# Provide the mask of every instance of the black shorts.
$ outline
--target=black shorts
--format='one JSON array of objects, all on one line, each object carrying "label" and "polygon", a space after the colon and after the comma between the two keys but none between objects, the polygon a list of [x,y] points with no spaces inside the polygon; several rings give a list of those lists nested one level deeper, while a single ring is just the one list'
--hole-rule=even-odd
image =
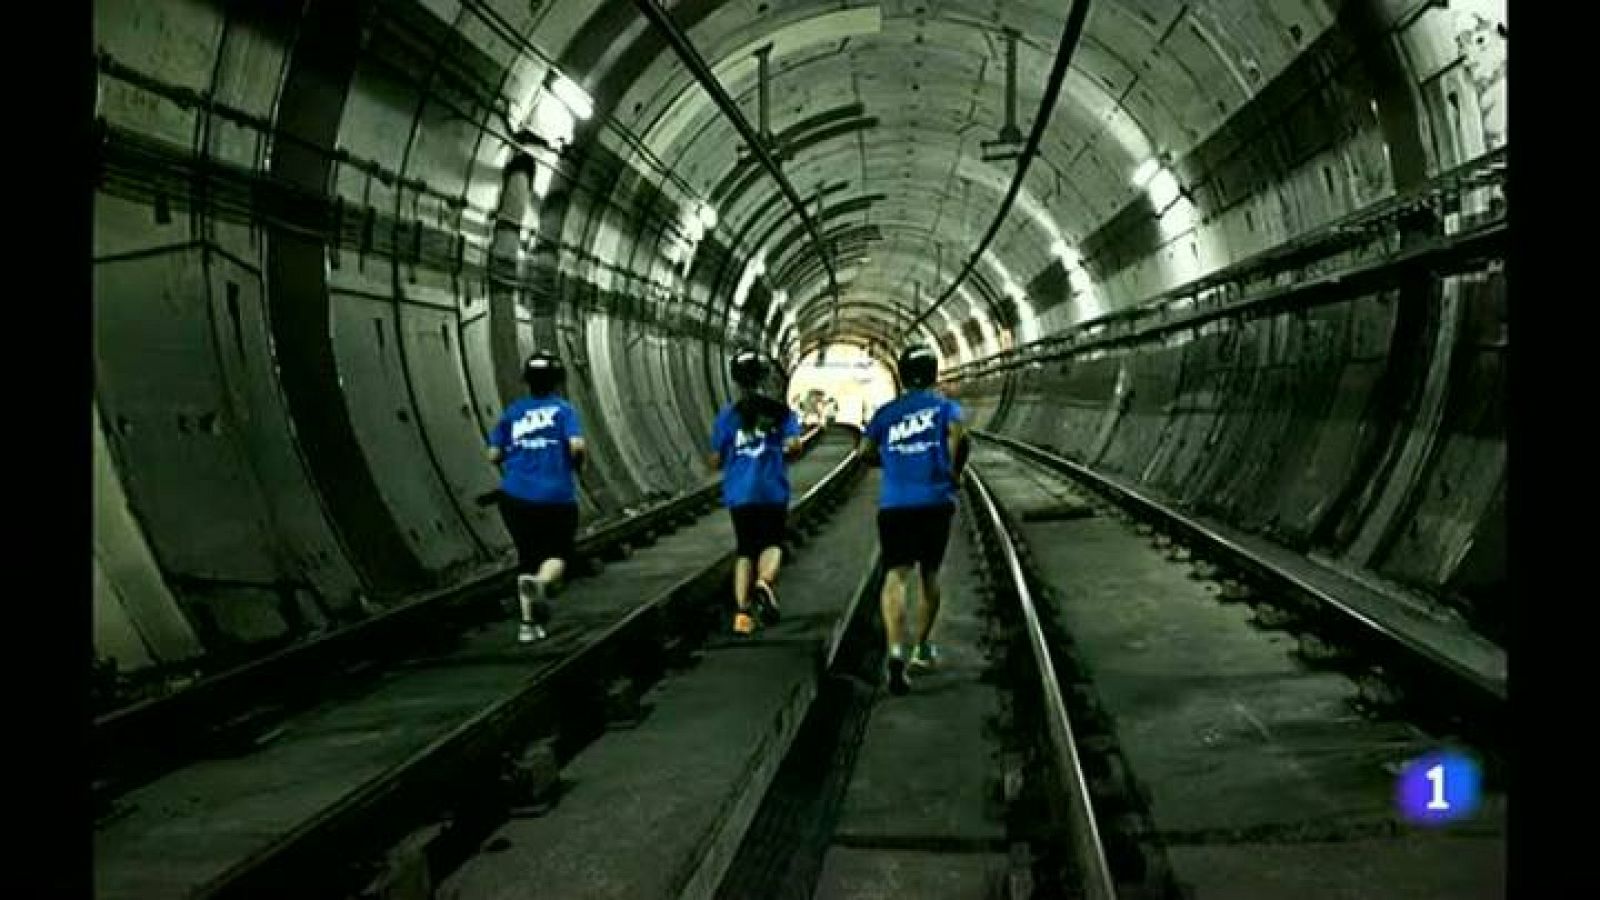
[{"label": "black shorts", "polygon": [[752,504],[730,508],[735,533],[738,556],[753,559],[766,549],[783,547],[787,539],[787,506],[775,504]]},{"label": "black shorts", "polygon": [[942,563],[948,542],[952,520],[955,510],[955,506],[933,506],[929,507],[893,508],[879,511],[877,520],[884,568],[897,568],[920,564],[925,573],[937,572]]},{"label": "black shorts", "polygon": [[575,537],[578,521],[578,508],[576,504],[539,504],[527,502],[508,495],[501,495],[499,506],[506,527],[511,535],[517,550],[519,561],[518,569],[521,574],[534,574],[547,559],[559,559],[570,564],[574,555]]}]

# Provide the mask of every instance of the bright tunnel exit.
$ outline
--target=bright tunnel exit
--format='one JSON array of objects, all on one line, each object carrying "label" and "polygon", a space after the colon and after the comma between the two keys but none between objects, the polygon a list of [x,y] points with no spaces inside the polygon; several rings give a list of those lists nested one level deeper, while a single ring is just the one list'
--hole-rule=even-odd
[{"label": "bright tunnel exit", "polygon": [[792,376],[789,386],[789,403],[800,415],[804,424],[824,423],[830,420],[863,427],[876,409],[895,398],[895,388],[891,372],[859,346],[839,344],[824,347],[806,354]]}]

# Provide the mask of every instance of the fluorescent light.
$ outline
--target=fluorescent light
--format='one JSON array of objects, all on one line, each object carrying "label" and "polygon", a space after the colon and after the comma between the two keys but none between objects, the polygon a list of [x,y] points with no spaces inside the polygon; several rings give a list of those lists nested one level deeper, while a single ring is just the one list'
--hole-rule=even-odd
[{"label": "fluorescent light", "polygon": [[578,120],[587,120],[593,115],[593,101],[579,85],[563,75],[557,73],[551,85],[551,91],[572,113]]},{"label": "fluorescent light", "polygon": [[1151,157],[1139,166],[1132,178],[1132,184],[1141,189],[1145,187],[1161,168],[1159,160]]},{"label": "fluorescent light", "polygon": [[536,105],[531,129],[545,141],[558,149],[570,142],[574,134],[576,120],[571,109],[552,92],[547,92]]},{"label": "fluorescent light", "polygon": [[742,308],[747,300],[755,281],[765,270],[764,253],[758,253],[755,257],[749,260],[745,266],[733,298],[733,307]]},{"label": "fluorescent light", "polygon": [[1082,262],[1081,255],[1076,249],[1069,246],[1063,240],[1057,240],[1051,248],[1053,254],[1059,258],[1065,268],[1069,270],[1081,268]]},{"label": "fluorescent light", "polygon": [[1161,168],[1148,183],[1147,191],[1153,205],[1158,212],[1163,212],[1178,198],[1180,191],[1179,185],[1175,177],[1170,170]]}]

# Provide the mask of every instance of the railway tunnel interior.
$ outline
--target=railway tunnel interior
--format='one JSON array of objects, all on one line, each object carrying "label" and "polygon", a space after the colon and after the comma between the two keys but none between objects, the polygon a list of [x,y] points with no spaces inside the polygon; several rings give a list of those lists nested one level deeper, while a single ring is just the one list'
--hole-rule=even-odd
[{"label": "railway tunnel interior", "polygon": [[[886,364],[911,339],[939,349],[944,383],[978,428],[1043,446],[1233,527],[1271,540],[1497,638],[1505,627],[1504,199],[1506,4],[1492,0],[1142,0],[1063,3],[932,0],[683,0],[666,10],[760,139],[754,149],[656,25],[628,0],[369,0],[291,4],[213,0],[101,0],[95,4],[97,171],[94,235],[95,654],[118,678],[163,677],[253,656],[507,566],[511,540],[478,497],[495,486],[482,437],[516,391],[520,357],[539,346],[561,354],[594,457],[580,490],[585,524],[612,522],[711,479],[702,451],[711,418],[730,393],[724,363],[739,346],[758,346],[790,370],[822,348],[849,346]],[[1074,7],[1087,9],[1052,107],[1040,109]],[[991,242],[984,239],[1024,159],[1028,170]]]}]

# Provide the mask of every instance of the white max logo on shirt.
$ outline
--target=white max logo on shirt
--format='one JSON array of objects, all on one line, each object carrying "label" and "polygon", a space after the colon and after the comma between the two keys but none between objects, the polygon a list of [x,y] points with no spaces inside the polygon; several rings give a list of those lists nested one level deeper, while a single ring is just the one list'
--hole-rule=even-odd
[{"label": "white max logo on shirt", "polygon": [[934,428],[938,408],[930,408],[912,413],[890,427],[887,438],[888,444],[897,444],[905,439],[922,433]]},{"label": "white max logo on shirt", "polygon": [[766,448],[765,434],[740,429],[735,432],[735,453],[741,456],[752,457],[758,457],[762,455]]},{"label": "white max logo on shirt", "polygon": [[539,449],[555,442],[550,439],[531,437],[534,433],[553,427],[560,407],[545,407],[526,411],[519,419],[512,423],[511,432],[513,441],[529,449]]}]

